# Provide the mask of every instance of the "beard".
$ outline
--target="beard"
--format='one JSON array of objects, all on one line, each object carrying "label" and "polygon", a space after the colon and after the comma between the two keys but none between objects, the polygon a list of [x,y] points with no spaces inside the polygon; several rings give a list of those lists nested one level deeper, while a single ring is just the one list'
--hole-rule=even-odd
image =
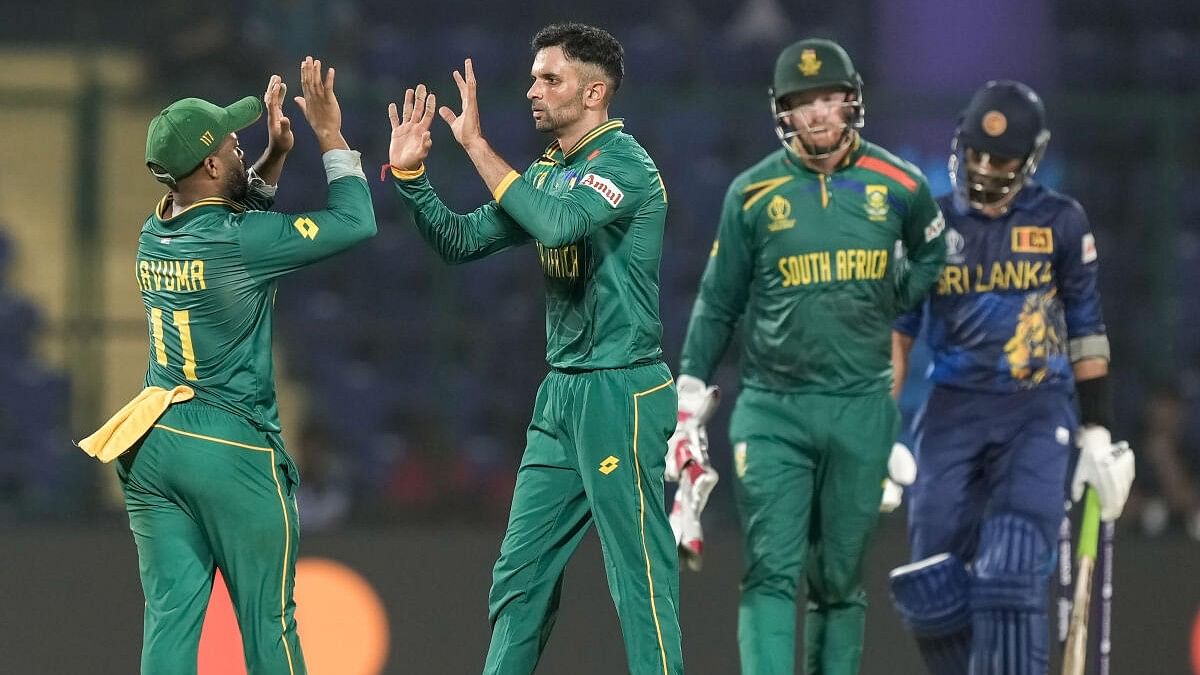
[{"label": "beard", "polygon": [[787,123],[796,132],[792,142],[798,153],[813,156],[829,155],[838,151],[851,141],[854,128],[851,122],[853,114],[852,109],[846,104],[841,104],[837,110],[826,115],[819,123],[813,124],[803,112],[793,112]]},{"label": "beard", "polygon": [[802,137],[797,137],[797,142],[809,153],[814,155],[830,153],[842,145],[848,132],[848,129],[844,129],[839,133],[833,135],[822,133],[813,138],[806,140]]},{"label": "beard", "polygon": [[552,133],[567,127],[575,122],[583,115],[583,91],[582,86],[574,98],[565,104],[554,109],[546,108],[539,109],[543,116],[539,119],[535,119],[535,127],[537,131],[544,133]]},{"label": "beard", "polygon": [[248,195],[249,189],[248,176],[248,172],[244,164],[239,162],[233,170],[226,174],[224,187],[225,196],[229,199],[236,202],[243,202]]}]

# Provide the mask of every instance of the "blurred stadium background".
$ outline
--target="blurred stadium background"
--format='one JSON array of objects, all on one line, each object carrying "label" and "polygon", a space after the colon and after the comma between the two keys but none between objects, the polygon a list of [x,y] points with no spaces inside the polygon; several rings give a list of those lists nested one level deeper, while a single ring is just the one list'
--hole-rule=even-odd
[{"label": "blurred stadium background", "polygon": [[[642,0],[400,3],[377,0],[162,0],[154,3],[53,0],[7,5],[0,33],[0,543],[0,673],[135,672],[141,625],[135,554],[110,470],[71,446],[140,389],[146,358],[146,324],[132,273],[137,231],[161,193],[142,164],[146,122],[171,100],[194,95],[223,103],[261,93],[270,74],[279,72],[298,94],[297,63],[309,53],[336,67],[346,135],[371,175],[386,159],[386,103],[420,80],[457,106],[449,71],[475,58],[485,133],[506,158],[521,167],[545,146],[528,116],[529,37],[546,22],[575,19],[606,27],[625,44],[627,74],[613,110],[658,161],[672,198],[661,284],[667,362],[676,362],[724,190],[735,174],[776,147],[765,97],[774,57],[785,44],[810,34],[835,38],[847,47],[866,79],[867,137],[922,167],[938,194],[949,188],[943,167],[957,111],[988,78],[1019,78],[1041,91],[1054,135],[1039,178],[1079,199],[1090,215],[1102,256],[1102,283],[1118,393],[1119,435],[1140,450],[1138,483],[1118,539],[1114,673],[1200,673],[1199,639],[1200,502],[1194,478],[1200,457],[1200,134],[1200,4],[1175,0],[854,1],[820,3],[778,0]],[[359,571],[382,599],[388,619],[385,671],[389,673],[476,673],[487,647],[486,588],[502,531],[532,397],[545,369],[540,271],[531,252],[515,252],[459,269],[446,268],[426,249],[386,184],[372,181],[381,233],[367,245],[283,281],[279,295],[276,352],[285,436],[301,467],[302,554],[336,559]],[[727,483],[708,509],[710,560],[703,574],[683,576],[685,654],[693,673],[736,673],[735,611],[740,544]],[[564,610],[541,672],[621,673],[623,650],[594,540],[583,549],[569,570]],[[882,585],[887,569],[907,558],[902,514],[884,518],[869,572],[874,593],[864,673],[918,673],[915,651],[894,616]],[[295,211],[321,202],[325,182],[310,131],[289,101],[298,144],[284,172],[277,208]],[[450,205],[467,211],[488,197],[470,165],[439,121],[428,170]],[[727,407],[713,426],[714,464],[728,476]],[[256,157],[266,136],[258,127],[241,135],[249,157]],[[731,358],[717,379],[730,393],[736,389],[736,364]]]}]

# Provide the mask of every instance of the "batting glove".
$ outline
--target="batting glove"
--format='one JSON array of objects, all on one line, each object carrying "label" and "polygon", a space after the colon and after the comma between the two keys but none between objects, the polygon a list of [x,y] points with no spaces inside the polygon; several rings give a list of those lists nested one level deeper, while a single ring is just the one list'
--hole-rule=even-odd
[{"label": "batting glove", "polygon": [[917,472],[917,466],[911,451],[902,443],[898,442],[893,445],[888,462],[888,477],[883,480],[883,491],[879,511],[885,513],[890,513],[901,505],[903,494],[903,488],[912,485],[916,478]]},{"label": "batting glove", "polygon": [[1089,425],[1079,431],[1077,442],[1081,451],[1072,482],[1072,499],[1079,502],[1085,492],[1085,484],[1091,484],[1096,491],[1101,507],[1101,520],[1108,522],[1116,520],[1121,514],[1128,498],[1135,473],[1134,453],[1124,441],[1114,444],[1109,430],[1097,425]]}]

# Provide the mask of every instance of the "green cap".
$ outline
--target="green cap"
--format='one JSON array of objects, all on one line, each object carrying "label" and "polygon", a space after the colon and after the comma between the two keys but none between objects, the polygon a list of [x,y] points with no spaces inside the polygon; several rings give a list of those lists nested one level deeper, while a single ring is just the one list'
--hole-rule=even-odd
[{"label": "green cap", "polygon": [[191,173],[209,155],[219,148],[228,134],[238,131],[254,123],[262,115],[263,103],[257,98],[250,95],[224,108],[199,98],[185,98],[173,103],[152,119],[148,129],[146,144],[146,162],[152,174],[161,182],[172,184]]},{"label": "green cap", "polygon": [[784,49],[776,62],[773,84],[773,96],[777,99],[790,94],[823,87],[842,87],[860,93],[862,81],[850,58],[843,48],[831,40],[813,38],[799,41]]}]

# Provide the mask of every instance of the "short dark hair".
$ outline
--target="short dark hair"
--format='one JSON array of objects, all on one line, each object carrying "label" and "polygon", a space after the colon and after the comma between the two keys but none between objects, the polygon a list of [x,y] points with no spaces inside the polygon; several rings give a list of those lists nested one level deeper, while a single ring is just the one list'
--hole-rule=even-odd
[{"label": "short dark hair", "polygon": [[611,81],[614,93],[619,88],[624,74],[623,49],[620,43],[608,32],[600,28],[578,23],[560,23],[546,26],[535,35],[531,42],[531,46],[534,53],[550,47],[561,46],[565,55],[570,59],[599,66]]}]

